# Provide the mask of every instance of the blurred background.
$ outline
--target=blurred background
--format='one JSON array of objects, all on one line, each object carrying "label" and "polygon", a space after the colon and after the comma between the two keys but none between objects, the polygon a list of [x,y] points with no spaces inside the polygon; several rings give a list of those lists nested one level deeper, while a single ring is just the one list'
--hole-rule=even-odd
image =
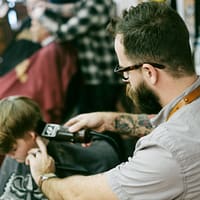
[{"label": "blurred background", "polygon": [[[0,0],[0,56],[11,41],[19,31],[22,25],[23,20],[27,17],[26,5],[24,0]],[[200,16],[200,0],[167,0],[165,1],[178,11],[185,21],[187,25],[190,32],[191,47],[193,49],[195,65],[198,73],[200,73]],[[119,16],[122,10],[127,8],[131,5],[135,5],[143,1],[141,0],[114,0],[117,6],[117,12]],[[1,56],[0,61],[1,63]],[[169,33],[170,35],[170,30]]]}]

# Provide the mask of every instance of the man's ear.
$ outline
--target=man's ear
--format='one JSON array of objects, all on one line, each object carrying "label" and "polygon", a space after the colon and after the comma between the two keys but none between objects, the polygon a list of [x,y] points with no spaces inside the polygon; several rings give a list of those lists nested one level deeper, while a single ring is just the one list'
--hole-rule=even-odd
[{"label": "man's ear", "polygon": [[158,79],[158,72],[157,68],[156,68],[149,64],[143,64],[142,69],[143,76],[145,80],[149,82],[153,85],[155,85],[157,83]]}]

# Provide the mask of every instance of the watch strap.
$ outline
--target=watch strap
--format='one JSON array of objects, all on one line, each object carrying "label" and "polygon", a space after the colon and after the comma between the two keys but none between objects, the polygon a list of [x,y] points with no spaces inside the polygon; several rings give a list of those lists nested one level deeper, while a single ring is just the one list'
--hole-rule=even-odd
[{"label": "watch strap", "polygon": [[47,180],[52,178],[56,178],[57,177],[56,174],[52,173],[45,173],[47,174],[40,175],[40,176],[39,180],[38,185],[41,191],[42,191],[42,186],[43,182]]}]

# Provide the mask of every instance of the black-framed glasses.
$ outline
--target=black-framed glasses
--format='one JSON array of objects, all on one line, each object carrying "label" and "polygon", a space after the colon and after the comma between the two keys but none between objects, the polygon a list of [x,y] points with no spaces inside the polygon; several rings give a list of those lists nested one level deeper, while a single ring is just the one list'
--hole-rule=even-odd
[{"label": "black-framed glasses", "polygon": [[114,68],[114,72],[117,73],[123,73],[123,75],[122,80],[127,81],[129,78],[129,73],[124,73],[132,70],[140,69],[139,68],[143,66],[143,64],[149,64],[156,68],[163,69],[165,68],[165,66],[161,64],[149,62],[146,62],[138,64],[125,67],[123,67],[119,66],[119,65]]}]

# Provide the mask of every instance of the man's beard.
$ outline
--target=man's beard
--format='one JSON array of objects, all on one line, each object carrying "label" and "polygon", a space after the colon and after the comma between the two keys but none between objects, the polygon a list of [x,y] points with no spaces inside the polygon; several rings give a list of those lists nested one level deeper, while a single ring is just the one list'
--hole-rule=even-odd
[{"label": "man's beard", "polygon": [[162,107],[159,101],[159,99],[157,95],[144,83],[146,82],[141,82],[136,89],[133,89],[130,84],[127,84],[126,91],[127,96],[131,99],[134,105],[134,110],[135,108],[136,113],[157,114],[161,109]]}]

